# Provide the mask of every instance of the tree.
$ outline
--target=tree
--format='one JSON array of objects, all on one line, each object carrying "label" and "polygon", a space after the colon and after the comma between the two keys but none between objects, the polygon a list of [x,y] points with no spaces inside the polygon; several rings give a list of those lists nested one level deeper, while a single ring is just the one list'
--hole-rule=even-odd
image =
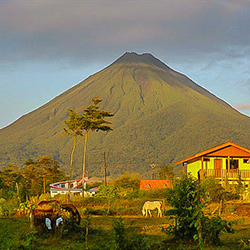
[{"label": "tree", "polygon": [[0,172],[0,189],[2,189],[4,193],[4,197],[8,198],[14,195],[15,193],[20,199],[19,187],[18,183],[19,183],[22,177],[21,176],[21,172],[20,168],[14,165],[10,164],[7,166],[2,168]]},{"label": "tree", "polygon": [[117,178],[114,182],[114,186],[116,186],[120,191],[123,190],[127,190],[131,192],[132,191],[137,191],[139,190],[141,177],[139,174],[133,174],[126,172],[124,174]]},{"label": "tree", "polygon": [[204,187],[200,185],[200,181],[194,179],[190,176],[183,175],[175,184],[173,188],[168,189],[167,198],[167,202],[174,208],[167,211],[166,215],[175,215],[175,224],[167,227],[164,231],[168,234],[173,235],[175,239],[179,239],[196,242],[198,243],[201,249],[204,243],[213,244],[220,244],[219,235],[221,231],[233,232],[231,224],[226,221],[221,219],[219,216],[210,218],[205,215],[206,193]]},{"label": "tree", "polygon": [[44,195],[46,192],[46,186],[47,182],[50,183],[52,183],[56,181],[61,180],[64,175],[59,169],[60,167],[57,162],[50,157],[48,156],[39,156],[39,158],[36,162],[37,167],[39,171],[40,176],[43,180],[43,189]]},{"label": "tree", "polygon": [[171,182],[171,186],[174,180],[174,178],[173,167],[168,165],[165,165],[161,167],[158,171],[158,175],[160,179],[169,179]]},{"label": "tree", "polygon": [[26,195],[30,196],[37,195],[37,196],[48,191],[48,183],[52,183],[55,182],[60,181],[65,178],[64,173],[59,169],[60,167],[57,162],[50,157],[48,156],[39,156],[38,160],[34,161],[35,160],[30,159],[24,163],[24,168],[23,166],[22,174],[23,178],[21,183],[23,191]]},{"label": "tree", "polygon": [[81,131],[84,131],[85,133],[84,151],[83,156],[83,184],[86,170],[86,156],[87,144],[88,136],[89,132],[98,132],[99,130],[107,132],[112,131],[112,128],[108,125],[112,123],[110,122],[105,120],[106,117],[110,117],[114,115],[109,111],[99,110],[100,106],[99,103],[103,101],[97,97],[91,99],[92,104],[83,109],[83,113],[80,118],[81,122]]},{"label": "tree", "polygon": [[22,178],[23,176],[22,183],[22,189],[23,191],[27,197],[32,196],[39,196],[42,192],[42,182],[40,178],[40,174],[38,170],[37,165],[35,161],[31,159],[28,159],[24,164],[22,171]]},{"label": "tree", "polygon": [[77,137],[79,136],[83,136],[82,131],[82,119],[79,115],[78,113],[71,109],[69,109],[69,120],[65,121],[65,123],[67,127],[63,129],[65,130],[64,131],[63,135],[69,135],[73,137],[73,147],[71,152],[70,165],[70,180],[72,177],[73,159],[74,153],[77,145],[80,141],[80,138],[77,142]]},{"label": "tree", "polygon": [[10,164],[7,166],[2,168],[0,172],[1,182],[2,187],[9,190],[10,191],[11,189],[11,191],[15,190],[16,186],[16,183],[20,180],[21,174],[21,172],[19,168],[11,164]]}]

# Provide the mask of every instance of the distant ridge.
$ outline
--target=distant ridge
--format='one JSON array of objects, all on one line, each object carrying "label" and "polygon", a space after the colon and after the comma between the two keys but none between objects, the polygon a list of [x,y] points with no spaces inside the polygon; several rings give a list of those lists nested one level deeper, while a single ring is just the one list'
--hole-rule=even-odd
[{"label": "distant ridge", "polygon": [[[116,176],[125,171],[137,172],[147,179],[150,175],[150,165],[153,161],[158,166],[165,164],[172,164],[176,161],[227,141],[232,141],[242,146],[250,148],[250,118],[241,114],[225,102],[197,84],[184,75],[175,71],[149,53],[139,55],[134,52],[127,52],[107,67],[66,91],[38,109],[26,115],[7,127],[0,130],[0,152],[1,166],[11,163],[20,165],[29,158],[35,158],[41,155],[48,155],[53,157],[57,160],[67,169],[73,140],[69,137],[64,137],[60,135],[67,117],[69,108],[80,112],[85,106],[90,104],[90,97],[98,96],[103,99],[103,108],[112,111],[115,115],[110,120],[115,131],[109,133],[93,133],[89,136],[87,167],[90,176],[103,176],[103,154],[104,150],[107,156],[109,171],[112,176]],[[75,155],[74,164],[74,175],[80,177],[83,145],[79,145]]]}]

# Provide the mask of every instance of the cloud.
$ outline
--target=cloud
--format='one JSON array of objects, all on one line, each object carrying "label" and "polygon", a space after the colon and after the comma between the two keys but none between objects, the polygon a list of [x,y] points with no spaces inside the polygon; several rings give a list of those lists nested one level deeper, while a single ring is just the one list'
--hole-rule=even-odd
[{"label": "cloud", "polygon": [[235,108],[241,110],[250,110],[250,104],[237,104],[239,105],[234,105]]},{"label": "cloud", "polygon": [[66,1],[13,1],[0,2],[0,48],[1,60],[8,64],[35,60],[40,61],[53,61],[64,60],[73,63],[90,63],[117,57],[127,51],[150,52],[172,60],[190,57],[191,59],[204,58],[204,56],[211,56],[216,60],[236,57],[240,58],[249,57],[250,45],[250,36],[248,25],[250,21],[250,1],[198,1],[193,0],[187,1],[182,0],[176,1]]}]

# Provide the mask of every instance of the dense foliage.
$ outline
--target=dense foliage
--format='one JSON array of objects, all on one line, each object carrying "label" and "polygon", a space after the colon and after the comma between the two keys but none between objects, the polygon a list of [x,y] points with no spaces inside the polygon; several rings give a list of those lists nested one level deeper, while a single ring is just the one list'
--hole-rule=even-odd
[{"label": "dense foliage", "polygon": [[181,179],[176,182],[174,187],[170,189],[167,195],[167,202],[174,208],[169,210],[166,214],[175,216],[174,218],[175,222],[165,229],[163,230],[168,234],[173,235],[176,240],[180,239],[193,242],[198,242],[201,248],[203,243],[216,244],[220,244],[219,235],[222,231],[233,232],[231,224],[226,221],[221,219],[219,216],[215,217],[211,217],[206,216],[204,212],[205,211],[206,193],[204,187],[205,186],[201,186],[199,180],[195,180],[190,176],[183,175]]},{"label": "dense foliage", "polygon": [[92,104],[84,108],[82,114],[80,115],[73,110],[69,109],[69,120],[65,121],[66,128],[64,128],[64,134],[73,136],[73,147],[71,152],[70,169],[70,178],[72,178],[73,157],[77,145],[80,141],[80,138],[77,142],[77,137],[85,135],[84,145],[83,158],[83,179],[86,172],[86,155],[88,136],[89,132],[94,132],[103,131],[107,132],[112,131],[110,124],[112,123],[104,119],[114,115],[109,111],[100,110],[100,105],[99,105],[102,100],[97,97],[91,99]]},{"label": "dense foliage", "polygon": [[175,180],[174,176],[173,167],[169,165],[164,165],[159,169],[158,170],[158,175],[159,179],[165,180],[167,179],[171,181],[171,185],[173,185]]},{"label": "dense foliage", "polygon": [[0,170],[0,197],[7,199],[13,198],[15,197],[19,199],[19,202],[24,201],[29,197],[34,196],[39,196],[43,193],[47,193],[49,190],[49,184],[59,181],[63,180],[65,178],[65,174],[60,169],[60,167],[57,162],[50,157],[46,156],[42,156],[35,160],[30,159],[25,162],[21,168],[13,165],[9,165],[5,167]]},{"label": "dense foliage", "polygon": [[135,228],[131,227],[126,228],[125,225],[124,221],[121,217],[120,219],[116,220],[113,221],[113,228],[115,237],[116,247],[117,250],[139,250],[137,249],[144,250],[149,249],[149,245],[147,241],[145,236],[141,235],[136,232]]}]

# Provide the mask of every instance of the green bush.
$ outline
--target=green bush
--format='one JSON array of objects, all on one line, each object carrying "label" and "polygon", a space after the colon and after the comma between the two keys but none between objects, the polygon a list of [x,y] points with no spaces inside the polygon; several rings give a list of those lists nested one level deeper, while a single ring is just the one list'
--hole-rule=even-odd
[{"label": "green bush", "polygon": [[80,227],[79,226],[76,222],[75,218],[74,217],[70,215],[70,216],[64,219],[62,226],[62,235],[65,236],[71,236],[80,231]]},{"label": "green bush", "polygon": [[201,183],[206,193],[206,197],[207,201],[212,202],[220,202],[221,200],[226,201],[239,199],[242,192],[243,187],[241,182],[239,181],[240,182],[236,185],[229,185],[225,184],[225,187],[221,186],[219,183],[219,181],[212,177],[205,177],[207,178],[203,178]]},{"label": "green bush", "polygon": [[113,223],[113,228],[115,239],[116,245],[116,249],[123,250],[139,250],[137,249],[144,250],[149,249],[149,242],[148,242],[146,237],[142,235],[137,233],[135,228],[131,226],[127,228],[125,228],[124,221],[122,218],[117,219],[119,220],[114,220]]},{"label": "green bush", "polygon": [[144,198],[145,200],[148,199],[163,199],[167,197],[168,192],[169,188],[158,189],[156,188],[157,189],[147,190],[143,190],[139,191],[138,196],[140,198]]},{"label": "green bush", "polygon": [[6,200],[2,198],[0,200],[0,216],[12,216],[17,212],[18,208],[18,202],[17,198],[13,198],[8,200]]},{"label": "green bush", "polygon": [[99,186],[97,194],[95,196],[99,197],[103,197],[110,198],[118,197],[118,188],[116,186],[112,185],[105,186],[104,184]]},{"label": "green bush", "polygon": [[201,248],[204,243],[215,244],[213,245],[219,244],[219,235],[221,231],[233,232],[231,224],[226,221],[221,219],[219,216],[210,218],[204,215],[205,205],[205,189],[201,187],[199,181],[194,179],[190,176],[182,176],[182,178],[176,182],[175,186],[168,191],[167,199],[168,203],[174,208],[165,213],[168,215],[174,216],[175,223],[162,230],[166,233],[174,236],[174,239],[180,239],[193,242],[198,242]]},{"label": "green bush", "polygon": [[233,233],[234,231],[232,228],[232,224],[226,221],[227,220],[222,220],[219,216],[210,218],[203,216],[202,221],[202,235],[204,239],[204,242],[207,243],[214,245],[219,245],[220,243],[219,235],[222,231],[230,233]]},{"label": "green bush", "polygon": [[94,215],[114,215],[114,213],[111,209],[108,214],[108,210],[107,208],[97,209],[87,208],[83,210],[83,214],[86,215],[91,215],[89,214]]}]

